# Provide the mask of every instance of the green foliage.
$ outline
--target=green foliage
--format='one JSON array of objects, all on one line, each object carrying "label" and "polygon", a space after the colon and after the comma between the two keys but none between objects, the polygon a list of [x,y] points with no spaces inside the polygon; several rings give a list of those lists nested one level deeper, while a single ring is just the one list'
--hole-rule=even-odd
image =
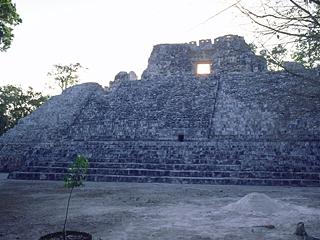
[{"label": "green foliage", "polygon": [[89,163],[85,156],[81,155],[77,155],[72,165],[70,166],[69,171],[64,180],[65,186],[66,187],[70,189],[69,197],[68,199],[66,211],[64,224],[63,227],[63,239],[66,240],[66,228],[67,222],[70,203],[71,198],[72,194],[74,188],[78,187],[83,186],[83,182],[86,178],[87,168],[88,170]]},{"label": "green foliage", "polygon": [[6,51],[10,46],[14,36],[13,31],[13,27],[23,22],[16,10],[16,6],[10,1],[12,0],[0,0],[0,51]]},{"label": "green foliage", "polygon": [[[299,38],[296,45],[296,48],[292,56],[294,60],[295,60],[303,64],[308,68],[312,68],[318,65],[320,65],[320,25],[316,26],[318,25],[311,23],[310,25],[309,23],[309,28],[306,34],[306,36],[302,37]],[[319,21],[320,23],[320,6],[319,4],[315,10],[315,15]]]},{"label": "green foliage", "polygon": [[54,69],[50,72],[49,71],[48,76],[51,76],[57,85],[60,87],[61,91],[62,91],[71,86],[74,85],[79,82],[79,77],[77,74],[79,69],[83,68],[80,63],[74,63],[76,64],[62,65],[60,64],[54,65]]},{"label": "green foliage", "polygon": [[22,88],[12,85],[7,85],[0,88],[0,135],[5,132],[9,129],[13,127],[18,121],[20,119],[28,115],[36,109],[43,103],[48,100],[49,96],[44,96],[39,92],[35,92],[30,86],[25,92]]},{"label": "green foliage", "polygon": [[285,58],[287,54],[287,50],[283,45],[279,44],[278,45],[274,47],[271,51],[263,50],[260,51],[260,55],[264,56],[266,58],[269,70],[274,71],[280,70],[282,67],[284,58]]},{"label": "green foliage", "polygon": [[[261,44],[264,49],[267,49],[269,43],[277,43],[289,49],[291,55],[294,60],[303,64],[308,68],[312,68],[320,64],[320,0],[265,0],[261,0],[258,5],[250,5],[251,1],[242,1],[238,5],[238,9],[252,20],[258,26],[257,31],[260,35],[256,39],[262,39]],[[277,47],[276,49],[270,50],[266,50],[266,56],[272,68],[279,68],[282,63],[283,56],[288,54]]]},{"label": "green foliage", "polygon": [[75,159],[72,165],[70,166],[68,175],[65,178],[65,187],[69,188],[73,188],[83,186],[83,182],[86,178],[86,175],[88,167],[89,164],[87,158],[82,155],[78,155]]},{"label": "green foliage", "polygon": [[295,52],[294,52],[292,56],[295,61],[302,63],[305,67],[310,68],[312,68],[318,65],[320,65],[320,42],[315,42],[311,43],[310,41],[305,40],[301,40],[301,41],[297,43]]},{"label": "green foliage", "polygon": [[253,43],[249,43],[248,45],[252,52],[255,53],[256,53],[257,50],[257,46]]}]

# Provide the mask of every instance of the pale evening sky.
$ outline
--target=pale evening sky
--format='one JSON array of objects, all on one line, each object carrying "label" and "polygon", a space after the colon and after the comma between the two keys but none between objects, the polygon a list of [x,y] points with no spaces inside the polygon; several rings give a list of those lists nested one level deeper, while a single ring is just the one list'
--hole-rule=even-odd
[{"label": "pale evening sky", "polygon": [[135,71],[139,77],[147,65],[148,58],[154,45],[162,43],[180,43],[209,38],[213,39],[226,34],[236,34],[244,36],[249,44],[253,39],[249,21],[235,8],[231,8],[208,21],[204,23],[205,20],[236,2],[236,0],[121,0],[114,1],[96,0],[15,0],[19,14],[23,20],[22,24],[16,27],[14,31],[15,37],[11,47],[7,52],[0,52],[0,86],[8,84],[16,84],[25,88],[31,86],[37,90],[48,92],[45,85],[49,80],[47,74],[52,68],[53,64],[66,64],[79,62],[88,69],[80,72],[81,82],[98,82],[105,87],[119,71]]}]

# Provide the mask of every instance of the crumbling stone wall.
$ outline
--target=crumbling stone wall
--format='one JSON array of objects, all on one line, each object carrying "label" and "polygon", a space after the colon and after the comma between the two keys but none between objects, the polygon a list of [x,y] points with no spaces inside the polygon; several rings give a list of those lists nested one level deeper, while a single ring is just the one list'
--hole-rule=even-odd
[{"label": "crumbling stone wall", "polygon": [[216,112],[213,126],[215,135],[248,136],[254,138],[279,139],[283,138],[288,139],[318,139],[320,132],[320,89],[318,84],[320,80],[315,70],[311,71],[300,71],[300,76],[295,76],[286,72],[270,72],[243,74],[228,74],[221,77],[221,89],[217,103]]},{"label": "crumbling stone wall", "polygon": [[[93,95],[98,92],[104,91],[99,84],[93,83],[86,83],[66,89],[62,94],[51,98],[51,99],[30,115],[20,120],[17,125],[12,129],[11,129],[0,138],[0,171],[4,170],[9,171],[19,168],[29,161],[33,161],[28,157],[35,151],[44,147],[52,147],[55,142],[59,142],[66,138],[70,138],[69,133],[69,129],[77,118],[81,115],[82,111],[86,109],[88,103]],[[41,150],[37,152],[41,155]]]},{"label": "crumbling stone wall", "polygon": [[227,35],[215,39],[214,43],[209,39],[199,41],[199,46],[196,42],[192,42],[184,44],[162,44],[154,46],[153,50],[149,59],[148,67],[142,75],[142,79],[148,79],[152,76],[157,75],[165,76],[172,75],[181,75],[196,74],[195,69],[195,65],[199,62],[212,62],[212,74],[216,74],[236,72],[263,72],[267,70],[266,60],[262,57],[254,54],[246,43],[243,37],[232,35]]},{"label": "crumbling stone wall", "polygon": [[[66,90],[63,94],[53,98],[29,116],[21,120],[16,127],[9,131],[0,138],[0,170],[11,171],[25,166],[28,172],[29,167],[38,165],[49,166],[72,159],[74,155],[80,152],[86,154],[91,162],[124,163],[124,168],[129,164],[139,163],[143,168],[150,168],[150,162],[161,168],[172,168],[171,164],[191,164],[184,167],[196,172],[181,173],[177,172],[136,171],[139,176],[145,174],[163,174],[188,177],[197,176],[214,176],[209,172],[200,172],[206,169],[213,169],[220,164],[219,168],[236,172],[217,173],[215,177],[228,176],[230,183],[255,183],[255,180],[247,181],[239,178],[275,178],[284,179],[291,176],[287,171],[297,171],[290,181],[281,180],[281,185],[292,184],[303,184],[301,179],[310,178],[311,184],[319,185],[320,159],[320,69],[307,70],[302,68],[298,73],[276,72],[267,72],[265,60],[254,55],[241,37],[230,35],[216,39],[213,43],[209,40],[200,41],[199,45],[193,42],[188,44],[159,45],[155,46],[149,60],[149,64],[140,80],[136,80],[133,73],[120,72],[108,89],[104,89],[97,84],[91,83],[75,86]],[[200,61],[212,61],[213,72],[207,76],[195,75],[194,66]],[[105,180],[116,179],[114,174],[128,172],[122,169],[118,171],[100,170],[101,175],[107,172],[113,177],[98,177]],[[209,183],[215,180],[198,179],[195,183]],[[265,180],[259,180],[261,184],[272,183]],[[175,181],[163,178],[158,181]],[[177,138],[183,134],[183,140]],[[200,167],[196,164],[207,164]],[[305,170],[307,175],[300,174]]]},{"label": "crumbling stone wall", "polygon": [[81,118],[78,118],[71,130],[74,137],[80,139],[117,139],[122,140],[126,139],[147,140],[153,139],[170,140],[176,140],[179,134],[185,135],[187,139],[207,139],[209,125],[215,101],[217,86],[217,82],[214,76],[199,80],[192,75],[176,76],[164,78],[159,77],[153,77],[148,80],[134,81],[124,81],[115,88],[114,86],[104,94],[97,95],[95,99],[89,103],[87,110],[83,112]]},{"label": "crumbling stone wall", "polygon": [[320,88],[307,79],[317,75],[315,71],[305,71],[305,75],[295,76],[285,72],[265,72],[255,73],[251,72],[222,74],[218,76],[197,77],[192,74],[161,76],[155,76],[137,81],[124,81],[103,94],[96,95],[81,116],[72,127],[72,136],[78,139],[102,140],[177,140],[179,134],[184,135],[184,140],[209,140],[221,136],[244,137],[252,139],[264,138],[271,139],[317,139],[320,132],[320,100],[319,96]]}]

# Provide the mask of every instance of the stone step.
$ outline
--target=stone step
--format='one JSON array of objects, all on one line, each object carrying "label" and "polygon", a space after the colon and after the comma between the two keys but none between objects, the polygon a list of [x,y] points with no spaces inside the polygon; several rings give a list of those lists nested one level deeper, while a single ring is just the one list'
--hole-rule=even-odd
[{"label": "stone step", "polygon": [[[235,160],[213,160],[209,161],[200,159],[190,161],[178,159],[159,159],[156,161],[140,159],[99,159],[99,161],[92,161],[90,158],[89,162],[92,164],[90,166],[95,168],[108,166],[114,168],[118,166],[121,168],[136,168],[159,169],[172,170],[176,169],[187,170],[220,170],[239,169],[249,171],[261,171],[284,172],[320,172],[320,162],[306,163],[297,162],[289,160],[280,162],[276,161],[261,160],[258,162],[256,161],[251,163]],[[38,166],[67,167],[70,158],[68,159],[49,159],[37,160],[28,163],[29,166]],[[229,167],[223,167],[225,166],[231,166]]]},{"label": "stone step", "polygon": [[[107,169],[99,168],[88,168],[88,175],[96,175],[94,174],[103,175],[108,175],[131,176],[160,176],[183,177],[229,177],[233,175],[237,175],[238,171],[182,171],[166,170],[134,169],[113,169],[109,168]],[[66,168],[55,168],[57,167],[52,168],[40,167],[42,168],[34,167],[28,167],[25,172],[30,172],[53,173],[67,173],[68,169]]]},{"label": "stone step", "polygon": [[[179,164],[187,163],[196,164],[237,164],[241,163],[248,168],[267,164],[287,167],[288,165],[293,166],[299,164],[305,166],[318,166],[320,168],[319,144],[312,143],[312,148],[303,146],[299,143],[296,148],[286,143],[281,147],[277,144],[271,142],[266,145],[258,142],[232,142],[228,143],[227,141],[209,143],[203,142],[200,144],[195,142],[159,141],[89,141],[84,144],[80,141],[76,144],[70,145],[68,149],[76,149],[85,154],[91,155],[90,161],[99,162],[109,162],[128,163],[132,162],[145,163],[156,163]],[[32,152],[30,159],[39,159],[39,161],[50,159],[51,160],[60,160],[67,161],[75,155],[75,150],[65,151],[69,143],[61,144],[43,149],[34,149],[28,152]],[[9,156],[14,150],[14,146],[7,151]]]},{"label": "stone step", "polygon": [[[146,164],[140,163],[117,163],[93,162],[89,162],[89,168],[109,168],[124,169],[128,168],[135,169],[147,169],[170,170],[187,170],[210,171],[236,171],[240,170],[240,165],[223,165],[201,164],[156,164],[150,163]],[[73,162],[38,162],[36,163],[32,163],[28,166],[39,167],[61,167],[68,168]]]},{"label": "stone step", "polygon": [[257,164],[250,166],[243,164],[241,166],[241,170],[252,171],[258,171],[265,170],[263,171],[283,172],[319,172],[320,174],[320,166],[314,165],[300,164],[296,164],[288,162],[288,163],[280,165],[270,162],[272,163],[265,163]]},{"label": "stone step", "polygon": [[[181,161],[175,161],[156,163],[145,162],[147,163],[135,162],[134,160],[122,162],[113,162],[109,161],[103,162],[104,161],[94,162],[90,161],[90,167],[95,168],[138,168],[151,169],[174,170],[191,170],[228,171],[236,170],[255,171],[283,172],[320,172],[320,167],[316,164],[300,164],[288,162],[286,164],[278,165],[273,162],[262,162],[259,164],[253,164],[249,166],[238,161],[235,161],[234,164],[229,164],[224,161],[220,162],[221,161],[204,162],[188,163]],[[29,166],[40,166],[63,167],[68,167],[72,163],[68,161],[56,161],[41,160],[37,161],[33,161],[29,163]]]},{"label": "stone step", "polygon": [[[121,162],[134,159],[143,162],[158,162],[166,159],[175,161],[179,160],[198,161],[207,161],[209,162],[214,160],[225,161],[247,161],[251,162],[270,161],[283,162],[292,161],[296,163],[317,163],[320,167],[320,156],[316,154],[311,154],[297,155],[297,153],[277,153],[270,151],[262,150],[258,152],[251,152],[254,150],[242,149],[218,149],[210,147],[209,148],[197,146],[193,148],[191,147],[175,145],[171,147],[167,146],[164,148],[161,146],[133,146],[129,145],[109,146],[104,144],[100,145],[98,143],[91,146],[87,146],[80,151],[85,154],[86,152],[91,154],[94,148],[94,153],[90,160],[93,161],[113,161],[117,160]],[[49,150],[39,156],[38,152],[35,154],[39,160],[55,158],[58,156],[61,158],[69,158],[74,154],[70,152],[65,152],[65,147],[55,147],[55,151]],[[178,144],[174,142],[171,144]],[[185,144],[186,142],[180,143]]]},{"label": "stone step", "polygon": [[[252,157],[256,157],[263,156],[268,157],[289,156],[301,158],[306,156],[315,157],[319,157],[319,149],[318,151],[319,144],[314,144],[316,145],[306,147],[301,145],[296,147],[289,145],[287,149],[279,147],[278,143],[252,142],[217,142],[209,144],[205,142],[202,144],[186,140],[185,142],[171,141],[150,141],[146,140],[141,142],[137,141],[93,141],[85,142],[88,144],[83,148],[89,150],[92,146],[100,150],[95,153],[106,153],[116,155],[129,153],[127,154],[152,153],[173,153],[180,152],[181,149],[185,149],[190,153],[196,154],[199,152],[207,152],[214,155],[227,155],[233,154],[241,156],[244,155],[252,155]],[[54,147],[64,149],[66,147],[57,145]],[[271,143],[271,146],[267,145]]]},{"label": "stone step", "polygon": [[[227,160],[221,159],[214,159],[216,158],[208,159],[200,159],[202,158],[194,159],[187,159],[169,158],[165,159],[161,158],[138,158],[134,159],[129,157],[130,158],[100,159],[101,162],[105,162],[130,163],[134,163],[132,162],[141,163],[147,163],[164,164],[162,163],[169,164],[216,164],[231,165],[235,165],[240,164],[240,161],[233,159],[225,159]],[[91,160],[99,162],[98,161],[97,159],[93,159]]]},{"label": "stone step", "polygon": [[[120,163],[127,164],[125,163],[131,164],[129,163],[150,164],[197,164],[220,165],[239,165],[241,161],[234,159],[230,159],[226,160],[220,159],[199,159],[201,158],[195,159],[190,159],[168,158],[142,158],[136,157],[138,158],[128,157],[117,157],[113,158],[107,157],[109,158],[90,158],[89,160],[90,162],[109,163]],[[38,165],[44,162],[47,162],[48,160],[49,159],[53,161],[59,162],[59,161],[63,162],[67,162],[69,160],[67,159],[62,159],[56,160],[58,159],[45,158],[47,159],[41,159],[32,161],[33,166],[34,165]]]},{"label": "stone step", "polygon": [[[128,182],[151,183],[171,183],[194,184],[203,184],[240,185],[258,185],[281,186],[320,186],[320,180],[298,179],[273,179],[263,178],[259,179],[247,178],[205,178],[183,177],[172,177],[164,176],[166,177],[154,176],[128,176],[106,175],[102,175],[94,174],[88,176],[87,180],[90,181],[113,182]],[[63,180],[65,175],[61,173],[50,173],[28,172],[11,172],[8,178],[12,179],[29,180]]]},{"label": "stone step", "polygon": [[[199,171],[191,170],[187,171],[177,170],[162,170],[156,169],[152,170],[148,169],[123,169],[115,168],[117,169],[107,168],[88,168],[88,175],[108,175],[131,176],[157,176],[180,177],[184,177],[203,178],[207,177],[212,178],[227,178],[231,177],[236,178],[252,178],[285,179],[301,179],[320,180],[320,173],[300,172],[283,172],[251,171]],[[61,167],[28,167],[24,170],[27,172],[54,173],[67,173],[68,169]]]}]

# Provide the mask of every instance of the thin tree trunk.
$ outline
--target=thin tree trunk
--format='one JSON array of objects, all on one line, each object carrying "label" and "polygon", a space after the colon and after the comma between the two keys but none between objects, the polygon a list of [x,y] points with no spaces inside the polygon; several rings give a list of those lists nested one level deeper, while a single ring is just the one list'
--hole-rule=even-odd
[{"label": "thin tree trunk", "polygon": [[70,201],[71,199],[72,194],[74,187],[72,187],[70,191],[68,200],[67,205],[66,213],[65,218],[63,230],[63,234],[64,238],[62,239],[66,240],[66,227],[68,214]]}]

